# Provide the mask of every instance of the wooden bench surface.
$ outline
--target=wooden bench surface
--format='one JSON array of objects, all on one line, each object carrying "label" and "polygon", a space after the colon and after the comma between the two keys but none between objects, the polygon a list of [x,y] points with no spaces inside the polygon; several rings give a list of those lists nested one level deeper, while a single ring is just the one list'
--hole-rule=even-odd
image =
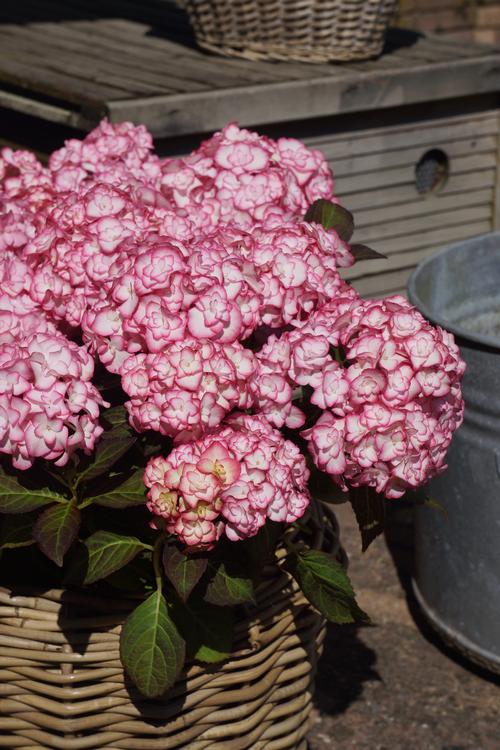
[{"label": "wooden bench surface", "polygon": [[348,64],[317,64],[252,62],[209,55],[197,49],[184,12],[167,0],[5,0],[0,5],[0,106],[78,128],[89,129],[105,115],[112,121],[128,120],[144,123],[157,138],[210,131],[237,117],[242,125],[255,125],[384,108],[498,91],[500,87],[500,48],[433,36],[423,37],[399,30],[390,32],[384,54],[377,60]]}]

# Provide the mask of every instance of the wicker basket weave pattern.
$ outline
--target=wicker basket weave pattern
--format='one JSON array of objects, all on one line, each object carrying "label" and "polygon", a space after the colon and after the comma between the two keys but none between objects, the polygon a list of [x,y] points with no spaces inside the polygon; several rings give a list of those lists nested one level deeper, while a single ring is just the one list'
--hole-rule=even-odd
[{"label": "wicker basket weave pattern", "polygon": [[[165,699],[153,701],[142,698],[125,679],[119,659],[119,633],[124,620],[137,601],[92,596],[78,591],[49,590],[41,593],[0,588],[0,747],[75,750],[105,748],[139,750],[183,748],[197,750],[305,750],[315,670],[326,628],[322,617],[307,604],[293,580],[282,568],[269,567],[257,591],[257,607],[251,607],[237,625],[235,642],[230,660],[209,669],[193,662]],[[335,519],[330,516],[327,524],[318,524],[313,545],[341,555]]]},{"label": "wicker basket weave pattern", "polygon": [[396,0],[186,0],[185,4],[199,45],[203,48],[216,53],[253,60],[259,59],[312,62],[344,61],[369,58],[380,54],[384,43],[385,32],[396,7]]}]

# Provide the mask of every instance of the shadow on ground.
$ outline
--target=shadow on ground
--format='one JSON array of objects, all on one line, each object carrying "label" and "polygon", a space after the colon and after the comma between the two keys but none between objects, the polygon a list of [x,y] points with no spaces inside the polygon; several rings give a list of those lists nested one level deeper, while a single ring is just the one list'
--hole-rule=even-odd
[{"label": "shadow on ground", "polygon": [[349,705],[361,695],[364,684],[368,681],[381,679],[376,667],[376,654],[374,650],[365,645],[358,635],[359,626],[338,626],[330,625],[326,636],[323,653],[316,681],[315,704],[319,711],[327,713],[331,715],[340,714],[346,710]]}]

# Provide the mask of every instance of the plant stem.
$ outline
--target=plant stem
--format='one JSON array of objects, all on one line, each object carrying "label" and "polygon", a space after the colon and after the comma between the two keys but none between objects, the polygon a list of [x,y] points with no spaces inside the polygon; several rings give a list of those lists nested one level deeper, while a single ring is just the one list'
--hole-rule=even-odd
[{"label": "plant stem", "polygon": [[165,538],[165,534],[161,534],[156,541],[153,550],[152,562],[153,564],[156,585],[158,590],[161,591],[163,586],[163,578],[161,556],[164,542]]}]

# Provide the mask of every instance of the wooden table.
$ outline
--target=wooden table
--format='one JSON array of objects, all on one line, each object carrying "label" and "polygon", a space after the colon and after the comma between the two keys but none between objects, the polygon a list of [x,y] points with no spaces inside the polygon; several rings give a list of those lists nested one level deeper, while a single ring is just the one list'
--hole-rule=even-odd
[{"label": "wooden table", "polygon": [[[297,136],[326,153],[337,178],[337,189],[346,206],[356,211],[358,241],[366,241],[389,255],[389,260],[358,264],[348,273],[362,292],[369,295],[402,290],[413,265],[444,244],[498,227],[500,220],[498,93],[500,89],[500,50],[494,47],[401,31],[391,31],[384,54],[377,60],[342,65],[252,62],[211,56],[197,49],[184,13],[169,0],[3,0],[0,9],[0,138],[16,139],[24,121],[27,146],[36,147],[40,134],[54,133],[49,150],[73,132],[91,129],[104,115],[112,121],[129,120],[146,125],[157,139],[159,150],[166,154],[187,151],[204,135],[233,120],[264,132]],[[415,165],[429,150],[441,149],[449,160],[449,176],[443,188],[421,195],[415,186]],[[8,118],[15,118],[8,134]]]},{"label": "wooden table", "polygon": [[82,129],[90,128],[105,115],[112,121],[131,120],[144,123],[156,137],[212,131],[236,116],[241,124],[256,125],[392,107],[458,96],[498,91],[500,75],[500,53],[494,48],[438,37],[420,37],[411,33],[392,32],[384,55],[377,60],[345,65],[250,62],[207,55],[196,49],[184,12],[164,0],[3,0],[0,12],[0,106]]}]

